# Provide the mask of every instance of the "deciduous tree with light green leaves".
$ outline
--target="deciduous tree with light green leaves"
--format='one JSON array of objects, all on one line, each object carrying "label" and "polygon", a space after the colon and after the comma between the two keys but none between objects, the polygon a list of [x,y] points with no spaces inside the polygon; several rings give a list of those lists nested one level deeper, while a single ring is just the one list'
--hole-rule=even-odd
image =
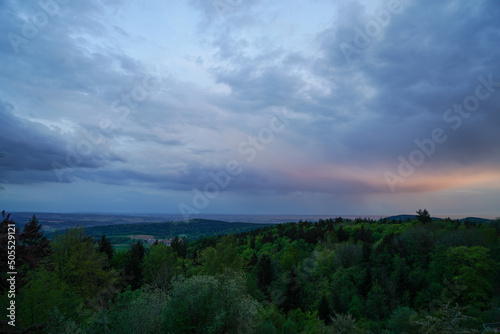
[{"label": "deciduous tree with light green leaves", "polygon": [[19,295],[19,318],[22,325],[28,327],[35,324],[40,324],[49,320],[51,312],[56,308],[62,314],[68,317],[77,317],[76,308],[82,300],[64,281],[60,281],[56,274],[42,267],[34,271],[31,271],[27,278],[27,284],[21,288]]},{"label": "deciduous tree with light green leaves", "polygon": [[445,277],[451,282],[456,282],[467,289],[457,293],[461,305],[469,305],[481,309],[485,308],[493,292],[493,280],[497,271],[498,264],[492,259],[489,249],[479,246],[467,247],[461,246],[448,249],[445,254],[446,258],[445,267]]},{"label": "deciduous tree with light green leaves", "polygon": [[158,244],[150,247],[149,251],[143,261],[143,266],[144,278],[146,282],[156,287],[165,289],[169,287],[171,281],[174,276],[181,274],[181,266],[182,262],[175,251],[170,247],[163,244]]},{"label": "deciduous tree with light green leaves", "polygon": [[235,271],[243,268],[244,264],[243,259],[238,254],[238,243],[234,236],[227,236],[217,243],[216,247],[209,247],[204,250],[201,256],[201,260],[203,264],[204,273],[210,275],[214,275],[222,273],[227,270],[231,270]]},{"label": "deciduous tree with light green leaves", "polygon": [[58,281],[64,283],[73,291],[84,299],[92,299],[105,287],[116,281],[116,272],[113,270],[105,271],[106,262],[105,255],[97,251],[92,239],[86,236],[84,230],[80,228],[71,228],[63,234],[57,235],[52,244],[53,253],[50,258],[54,266],[54,270]]},{"label": "deciduous tree with light green leaves", "polygon": [[251,333],[257,322],[258,303],[249,296],[246,292],[243,276],[236,275],[200,276],[194,276],[188,279],[178,279],[173,285],[164,315],[164,326],[167,333],[208,333],[212,334],[225,333]]}]

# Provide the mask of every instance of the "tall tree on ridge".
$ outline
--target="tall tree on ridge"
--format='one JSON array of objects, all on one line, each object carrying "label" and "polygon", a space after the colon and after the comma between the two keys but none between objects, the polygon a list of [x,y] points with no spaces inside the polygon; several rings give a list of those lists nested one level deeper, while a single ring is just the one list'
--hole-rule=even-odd
[{"label": "tall tree on ridge", "polygon": [[41,260],[52,253],[50,242],[44,235],[41,225],[35,215],[33,215],[30,221],[25,225],[23,230],[19,236],[19,253],[25,264],[27,264],[31,270],[32,269],[39,266]]},{"label": "tall tree on ridge", "polygon": [[425,208],[424,210],[420,209],[417,212],[416,210],[417,215],[417,219],[423,224],[426,224],[432,222],[432,218],[431,218],[429,213]]},{"label": "tall tree on ridge", "polygon": [[107,256],[109,263],[111,263],[113,256],[113,248],[110,241],[105,237],[107,236],[103,235],[102,236],[98,244],[98,251],[102,253],[105,253]]}]

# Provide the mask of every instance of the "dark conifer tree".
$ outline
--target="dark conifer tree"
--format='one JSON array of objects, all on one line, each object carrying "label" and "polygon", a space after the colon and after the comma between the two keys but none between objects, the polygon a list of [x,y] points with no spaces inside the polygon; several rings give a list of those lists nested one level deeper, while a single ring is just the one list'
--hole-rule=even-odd
[{"label": "dark conifer tree", "polygon": [[323,295],[318,307],[318,318],[324,321],[324,323],[328,325],[328,324],[332,322],[330,317],[332,314],[328,300],[325,295]]},{"label": "dark conifer tree", "polygon": [[372,245],[368,243],[364,242],[362,246],[362,261],[365,263],[369,263],[372,249]]},{"label": "dark conifer tree", "polygon": [[110,241],[105,237],[107,236],[103,235],[102,236],[98,244],[98,251],[102,253],[105,253],[108,259],[109,263],[111,263],[113,256],[113,248]]},{"label": "dark conifer tree", "polygon": [[52,253],[50,242],[44,235],[41,225],[34,214],[31,219],[24,227],[23,231],[19,235],[19,256],[23,263],[27,265],[32,269],[37,267],[40,265],[40,261]]},{"label": "dark conifer tree", "polygon": [[257,273],[258,285],[260,289],[264,292],[266,292],[267,287],[272,283],[273,277],[273,270],[271,260],[269,256],[265,254],[260,258],[260,259],[257,265]]},{"label": "dark conifer tree", "polygon": [[171,245],[172,249],[177,253],[179,257],[184,258],[186,258],[187,252],[186,238],[179,239],[178,236],[174,236],[176,237],[172,240]]},{"label": "dark conifer tree", "polygon": [[368,265],[365,270],[365,274],[364,275],[360,287],[359,285],[359,290],[361,295],[366,298],[368,294],[372,287],[372,280],[371,269]]},{"label": "dark conifer tree", "polygon": [[140,288],[142,282],[143,274],[142,261],[144,257],[145,253],[145,249],[141,241],[137,241],[132,244],[129,252],[129,256],[126,267],[126,273],[131,276],[131,281],[130,283],[133,290]]},{"label": "dark conifer tree", "polygon": [[286,283],[286,288],[284,296],[285,298],[281,306],[284,312],[287,313],[292,310],[298,309],[301,305],[302,287],[298,276],[295,268],[292,268],[287,284]]},{"label": "dark conifer tree", "polygon": [[278,253],[282,250],[283,246],[282,246],[281,242],[279,242],[277,248],[276,249]]},{"label": "dark conifer tree", "polygon": [[338,289],[339,288],[335,288],[331,290],[332,296],[332,300],[331,298],[332,304],[332,311],[337,314],[340,314],[347,313],[348,310],[346,306],[342,303]]},{"label": "dark conifer tree", "polygon": [[422,210],[420,209],[416,212],[417,214],[417,218],[420,223],[425,224],[432,222],[432,219],[429,213],[426,209]]},{"label": "dark conifer tree", "polygon": [[343,242],[348,240],[349,238],[349,233],[343,230],[342,225],[336,232],[337,237],[339,242]]},{"label": "dark conifer tree", "polygon": [[252,257],[249,262],[250,267],[252,267],[256,266],[259,260],[255,252],[254,252]]}]

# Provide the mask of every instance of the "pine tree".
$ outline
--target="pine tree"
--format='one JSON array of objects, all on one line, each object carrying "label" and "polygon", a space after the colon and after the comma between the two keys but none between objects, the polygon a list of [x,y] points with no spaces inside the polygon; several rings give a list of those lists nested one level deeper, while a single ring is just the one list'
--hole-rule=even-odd
[{"label": "pine tree", "polygon": [[269,256],[265,254],[260,258],[260,259],[257,265],[257,276],[259,288],[264,292],[265,292],[268,286],[272,283],[273,277],[273,270],[271,260]]},{"label": "pine tree", "polygon": [[50,242],[44,235],[41,225],[34,214],[31,219],[24,227],[23,231],[19,235],[19,255],[23,262],[31,269],[39,266],[41,260],[52,253]]},{"label": "pine tree", "polygon": [[318,307],[318,317],[319,319],[324,321],[324,323],[328,325],[330,322],[331,324],[331,318],[330,318],[332,314],[328,300],[325,295],[323,295]]},{"label": "pine tree", "polygon": [[251,249],[255,249],[255,236],[252,236],[250,246]]},{"label": "pine tree", "polygon": [[336,232],[336,234],[340,243],[349,240],[350,236],[348,232],[344,231],[342,225]]},{"label": "pine tree", "polygon": [[370,259],[372,248],[371,244],[365,242],[362,246],[362,261],[365,263],[369,263],[370,261]]},{"label": "pine tree", "polygon": [[292,310],[300,308],[301,302],[302,291],[302,287],[298,276],[295,268],[292,268],[289,279],[286,285],[285,296],[284,294],[285,299],[281,306],[285,313],[287,313]]},{"label": "pine tree", "polygon": [[106,237],[105,235],[102,235],[101,239],[98,244],[98,251],[102,253],[105,253],[107,256],[109,263],[111,263],[113,256],[113,248],[110,241]]},{"label": "pine tree", "polygon": [[359,285],[359,290],[361,295],[366,298],[368,294],[372,287],[372,279],[371,270],[370,266],[366,266],[365,272],[360,286]]},{"label": "pine tree", "polygon": [[126,273],[132,276],[132,280],[130,283],[133,290],[140,288],[142,282],[143,274],[143,268],[142,263],[145,253],[145,249],[141,241],[137,241],[132,244],[129,253],[129,257],[128,262],[126,266]]},{"label": "pine tree", "polygon": [[252,257],[249,262],[249,266],[252,267],[256,266],[257,265],[259,260],[255,252],[254,252]]},{"label": "pine tree", "polygon": [[172,249],[177,252],[178,256],[182,258],[186,258],[187,252],[186,238],[179,239],[178,236],[174,236],[176,237],[172,240],[171,245]]},{"label": "pine tree", "polygon": [[432,218],[431,218],[429,213],[426,209],[422,210],[420,209],[416,212],[417,214],[417,218],[420,223],[425,224],[432,222]]}]

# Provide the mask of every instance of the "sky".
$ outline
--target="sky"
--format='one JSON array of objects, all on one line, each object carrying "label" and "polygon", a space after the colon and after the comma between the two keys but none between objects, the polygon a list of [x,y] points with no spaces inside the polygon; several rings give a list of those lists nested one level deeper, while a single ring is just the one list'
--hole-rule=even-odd
[{"label": "sky", "polygon": [[392,215],[427,208],[432,215],[500,217],[500,4],[497,0],[459,1],[415,1],[411,0],[363,1],[173,0],[169,1],[75,0],[0,1],[0,175],[0,210],[38,212],[169,213],[189,217],[196,214],[273,214]]}]

